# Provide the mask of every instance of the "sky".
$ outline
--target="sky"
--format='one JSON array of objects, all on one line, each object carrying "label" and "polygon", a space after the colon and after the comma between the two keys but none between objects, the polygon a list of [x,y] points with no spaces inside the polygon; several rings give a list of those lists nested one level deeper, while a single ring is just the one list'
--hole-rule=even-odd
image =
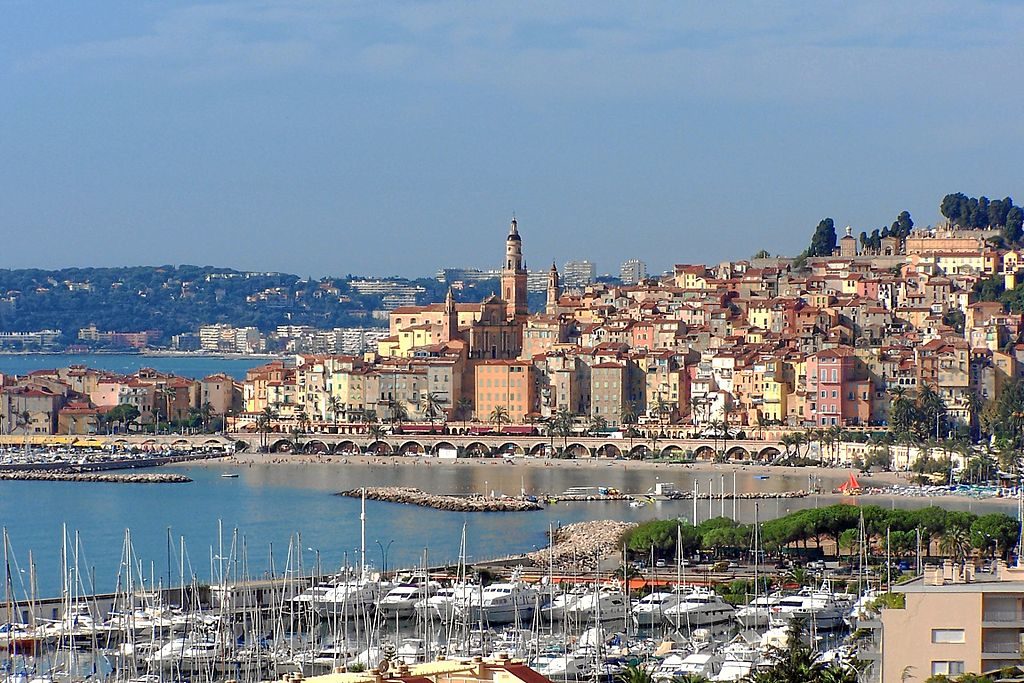
[{"label": "sky", "polygon": [[509,218],[515,211],[531,268],[587,257],[603,272],[617,272],[621,260],[640,257],[653,273],[681,264],[747,258],[760,249],[791,255],[804,249],[818,220],[827,216],[858,234],[889,224],[906,208],[919,226],[937,222],[940,198],[950,192],[1024,199],[1024,3],[927,0],[864,2],[509,2],[286,0],[207,2],[0,0],[0,268],[196,264],[312,275],[428,275],[445,266],[499,267]]}]

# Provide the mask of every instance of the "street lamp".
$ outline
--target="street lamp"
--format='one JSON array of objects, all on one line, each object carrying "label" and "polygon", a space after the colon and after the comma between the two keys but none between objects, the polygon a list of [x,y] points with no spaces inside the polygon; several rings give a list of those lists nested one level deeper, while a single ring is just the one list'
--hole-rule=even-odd
[{"label": "street lamp", "polygon": [[389,550],[391,546],[395,539],[390,539],[385,546],[379,540],[375,540],[375,542],[381,550],[382,562],[382,574],[387,575],[387,559]]}]

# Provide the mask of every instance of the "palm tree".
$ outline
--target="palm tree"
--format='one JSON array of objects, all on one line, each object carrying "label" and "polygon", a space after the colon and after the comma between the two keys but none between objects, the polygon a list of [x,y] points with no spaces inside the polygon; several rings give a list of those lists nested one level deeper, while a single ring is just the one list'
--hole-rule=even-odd
[{"label": "palm tree", "polygon": [[489,419],[491,423],[497,426],[498,433],[501,433],[503,424],[507,424],[511,423],[511,418],[505,408],[501,406],[496,406],[489,415]]},{"label": "palm tree", "polygon": [[573,415],[567,408],[561,408],[553,417],[556,427],[556,433],[563,437],[563,453],[567,449],[568,439],[572,434],[575,420]]},{"label": "palm tree", "polygon": [[272,421],[277,419],[278,415],[275,409],[271,406],[266,406],[262,412],[257,416],[256,421],[257,429],[261,435],[261,450],[265,453],[269,448],[269,436],[271,432],[272,425]]},{"label": "palm tree", "polygon": [[396,400],[389,400],[388,409],[390,420],[393,424],[400,424],[409,419],[408,410],[403,402]]},{"label": "palm tree", "polygon": [[373,441],[370,443],[381,441],[385,434],[383,426],[375,422],[374,422],[369,425],[368,433]]},{"label": "palm tree", "polygon": [[213,413],[213,406],[208,400],[200,406],[199,413],[203,426],[203,432],[209,432],[209,425],[211,417]]},{"label": "palm tree", "polygon": [[463,422],[463,429],[466,429],[468,420],[472,417],[473,411],[473,401],[467,397],[462,397],[456,402],[455,409],[455,416]]},{"label": "palm tree", "polygon": [[589,430],[592,436],[596,436],[602,431],[606,429],[608,425],[607,421],[604,417],[597,415],[591,417],[590,421]]},{"label": "palm tree", "polygon": [[971,547],[970,531],[959,525],[955,525],[948,528],[940,539],[939,548],[941,552],[959,562],[965,558],[970,551]]},{"label": "palm tree", "polygon": [[435,419],[440,416],[443,412],[444,401],[438,392],[429,392],[423,396],[424,414],[430,423],[432,428]]},{"label": "palm tree", "polygon": [[633,425],[637,423],[638,417],[635,404],[629,401],[622,409],[620,416],[620,422],[624,425]]},{"label": "palm tree", "polygon": [[326,407],[330,415],[336,431],[339,423],[339,418],[345,407],[344,402],[337,396],[331,395],[326,398]]}]

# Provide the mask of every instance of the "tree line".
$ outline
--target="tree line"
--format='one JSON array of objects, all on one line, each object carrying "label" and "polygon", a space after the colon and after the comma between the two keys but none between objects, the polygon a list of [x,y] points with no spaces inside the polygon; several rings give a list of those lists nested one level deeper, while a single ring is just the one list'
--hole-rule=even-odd
[{"label": "tree line", "polygon": [[[865,549],[869,555],[884,555],[887,541],[893,557],[909,556],[915,552],[919,533],[925,555],[937,550],[939,555],[961,560],[975,552],[983,556],[996,556],[1008,559],[1018,544],[1019,521],[1003,513],[975,514],[970,512],[949,510],[934,506],[915,510],[891,509],[873,505],[860,506],[837,504],[821,508],[801,510],[760,524],[760,537],[763,551],[779,554],[787,548],[821,547],[827,541],[842,554],[857,555],[860,550],[860,525],[863,517]],[[701,550],[720,556],[731,551],[749,551],[753,543],[753,525],[739,523],[729,518],[719,517],[707,520],[696,526],[680,519],[658,520],[643,523],[632,529],[626,537],[627,550],[644,559],[652,554],[669,561],[677,556],[677,539],[684,558],[692,556]]]},{"label": "tree line", "polygon": [[976,198],[958,192],[945,195],[940,205],[940,213],[953,224],[962,228],[975,229],[998,228],[1003,230],[1003,238],[1010,243],[1018,243],[1024,233],[1024,210],[1014,204],[1012,198],[990,199],[984,196]]}]

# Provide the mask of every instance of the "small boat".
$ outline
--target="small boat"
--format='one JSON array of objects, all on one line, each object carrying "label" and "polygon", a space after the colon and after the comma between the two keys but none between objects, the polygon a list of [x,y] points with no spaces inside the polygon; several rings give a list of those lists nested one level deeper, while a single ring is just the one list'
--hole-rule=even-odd
[{"label": "small boat", "polygon": [[234,473],[224,473],[220,475],[223,478],[238,478],[240,474]]}]

